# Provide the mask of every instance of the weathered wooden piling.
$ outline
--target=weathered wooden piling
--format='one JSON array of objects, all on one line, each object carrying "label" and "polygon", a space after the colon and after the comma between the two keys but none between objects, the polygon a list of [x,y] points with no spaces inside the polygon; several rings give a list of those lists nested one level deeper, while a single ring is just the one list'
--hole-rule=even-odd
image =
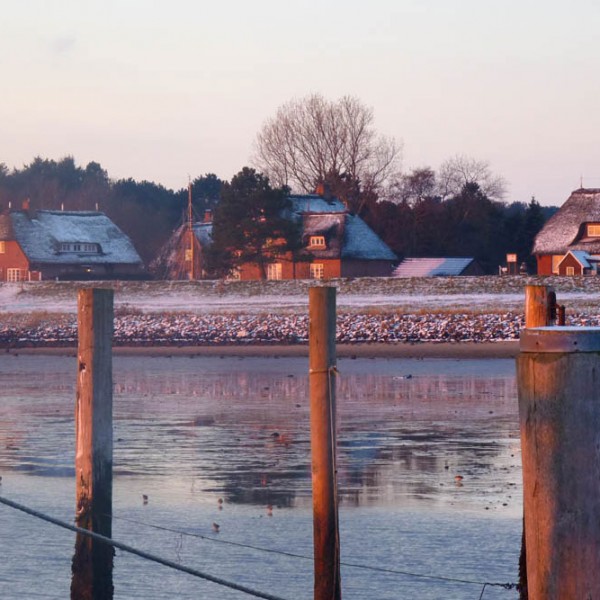
[{"label": "weathered wooden piling", "polygon": [[[109,537],[112,533],[112,472],[113,450],[112,415],[112,343],[114,314],[113,305],[113,291],[109,289],[83,289],[78,294],[78,369],[75,416],[76,434],[75,470],[76,474],[76,525]],[[71,599],[98,600],[113,598],[112,570],[114,553],[111,546],[101,543],[78,533],[72,567]]]},{"label": "weathered wooden piling", "polygon": [[543,327],[551,325],[553,320],[553,306],[556,302],[556,297],[552,288],[544,285],[527,285],[525,289],[525,328]]},{"label": "weathered wooden piling", "polygon": [[309,347],[310,403],[314,545],[314,600],[341,600],[339,525],[338,520],[338,504],[336,478],[336,406],[335,394],[336,360],[336,289],[332,287],[311,287],[309,291]]},{"label": "weathered wooden piling", "polygon": [[600,598],[600,432],[600,328],[543,327],[524,330],[521,335],[521,352],[517,359],[517,369],[524,489],[524,503],[528,593],[531,600],[549,600],[569,598]]}]

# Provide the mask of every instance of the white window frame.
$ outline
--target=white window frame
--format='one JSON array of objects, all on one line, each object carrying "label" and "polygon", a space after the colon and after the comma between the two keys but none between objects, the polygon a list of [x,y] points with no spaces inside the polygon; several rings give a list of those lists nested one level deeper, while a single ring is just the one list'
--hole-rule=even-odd
[{"label": "white window frame", "polygon": [[321,235],[311,235],[309,239],[309,247],[312,248],[319,248],[323,249],[326,248],[325,236]]},{"label": "white window frame", "polygon": [[267,263],[267,280],[282,280],[282,263]]},{"label": "white window frame", "polygon": [[27,277],[26,278],[27,271],[23,269],[15,268],[7,268],[7,282],[17,282],[26,281]]},{"label": "white window frame", "polygon": [[588,224],[587,227],[587,236],[590,237],[600,237],[600,224]]},{"label": "white window frame", "polygon": [[324,279],[324,263],[311,263],[309,267],[310,271],[310,279]]}]

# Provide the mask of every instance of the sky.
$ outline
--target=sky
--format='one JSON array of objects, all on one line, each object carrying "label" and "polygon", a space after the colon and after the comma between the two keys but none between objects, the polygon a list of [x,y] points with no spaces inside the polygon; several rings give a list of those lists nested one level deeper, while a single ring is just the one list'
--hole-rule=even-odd
[{"label": "sky", "polygon": [[403,171],[426,166],[436,169],[447,159],[459,155],[489,162],[490,169],[507,180],[507,200],[528,202],[533,195],[542,205],[559,205],[579,186],[600,187],[600,53],[597,49],[600,3],[595,0],[362,0],[308,0],[292,3],[270,0],[168,0],[21,0],[3,5],[0,23],[0,163],[20,169],[38,156],[56,160],[71,155],[81,167],[92,161],[100,163],[112,179],[128,178],[152,181],[173,189],[185,188],[189,179],[211,172],[227,180],[251,161],[255,136],[265,122],[287,101],[318,92],[331,101],[350,94],[374,110],[376,130],[402,144]]}]

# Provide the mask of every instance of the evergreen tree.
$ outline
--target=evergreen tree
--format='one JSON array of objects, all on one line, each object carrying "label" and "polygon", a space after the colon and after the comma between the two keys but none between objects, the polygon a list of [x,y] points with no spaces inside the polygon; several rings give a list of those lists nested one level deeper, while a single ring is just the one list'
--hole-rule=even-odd
[{"label": "evergreen tree", "polygon": [[266,278],[266,265],[274,261],[284,253],[295,249],[298,239],[298,224],[284,214],[289,207],[288,188],[272,188],[267,177],[246,166],[222,187],[221,199],[215,208],[213,224],[212,244],[208,252],[209,268],[216,275],[225,275],[246,263],[253,263],[259,266],[262,278]]}]

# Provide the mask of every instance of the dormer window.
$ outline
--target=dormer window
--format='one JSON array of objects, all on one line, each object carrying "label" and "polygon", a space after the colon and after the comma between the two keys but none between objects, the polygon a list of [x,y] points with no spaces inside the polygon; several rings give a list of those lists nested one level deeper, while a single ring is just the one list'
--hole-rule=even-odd
[{"label": "dormer window", "polygon": [[588,224],[587,227],[587,236],[590,237],[600,237],[600,224],[595,223],[593,224]]},{"label": "dormer window", "polygon": [[91,243],[70,242],[66,243],[61,243],[60,250],[62,252],[66,252],[85,253],[90,254],[99,252],[99,244]]},{"label": "dormer window", "polygon": [[310,236],[309,241],[309,248],[319,248],[323,249],[326,247],[325,238],[324,236],[320,235],[313,235],[315,236]]}]

